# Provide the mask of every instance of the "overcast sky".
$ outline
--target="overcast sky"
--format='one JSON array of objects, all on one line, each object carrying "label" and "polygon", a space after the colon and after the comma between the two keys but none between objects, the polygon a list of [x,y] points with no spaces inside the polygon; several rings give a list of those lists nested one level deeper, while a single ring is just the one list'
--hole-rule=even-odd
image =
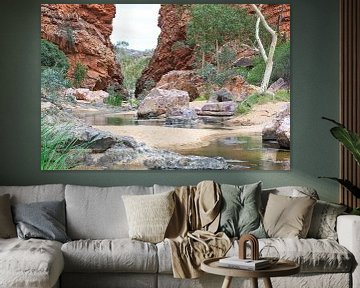
[{"label": "overcast sky", "polygon": [[157,43],[157,39],[161,29],[157,25],[158,13],[160,8],[160,4],[116,4],[116,15],[113,21],[113,32],[110,38],[114,44],[119,41],[125,41],[130,44],[128,48],[137,50],[154,49]]}]

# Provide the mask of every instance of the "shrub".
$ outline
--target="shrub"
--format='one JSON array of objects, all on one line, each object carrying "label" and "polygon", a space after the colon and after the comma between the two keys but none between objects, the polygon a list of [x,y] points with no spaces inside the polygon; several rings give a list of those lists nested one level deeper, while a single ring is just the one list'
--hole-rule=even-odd
[{"label": "shrub", "polygon": [[73,83],[76,88],[80,88],[86,76],[88,68],[86,66],[79,62],[77,62],[73,73],[74,82]]},{"label": "shrub", "polygon": [[41,40],[41,65],[44,69],[46,67],[55,68],[62,72],[64,74],[66,73],[69,67],[69,64],[67,58],[64,53],[58,47],[58,46],[46,40],[42,39]]},{"label": "shrub", "polygon": [[62,130],[56,129],[47,123],[42,119],[41,126],[41,170],[66,170],[71,168],[77,165],[80,159],[86,151],[86,144],[77,144],[75,139],[72,138],[71,133],[72,128],[69,126],[64,126]]},{"label": "shrub", "polygon": [[108,91],[109,95],[105,100],[105,103],[114,106],[121,106],[123,99],[122,95],[116,92],[114,86],[111,86],[111,85],[107,88],[107,93]]},{"label": "shrub", "polygon": [[65,78],[63,73],[61,70],[54,68],[45,68],[41,73],[41,92],[42,96],[53,100],[57,98],[58,96],[58,91],[63,88],[65,88],[69,86],[69,81]]},{"label": "shrub", "polygon": [[231,68],[218,72],[213,64],[207,63],[206,62],[203,68],[198,70],[197,73],[204,79],[207,84],[212,84],[220,86],[222,86],[233,77],[238,74],[235,68]]},{"label": "shrub", "polygon": [[[277,47],[275,51],[274,58],[274,64],[270,82],[273,82],[282,77],[286,81],[290,81],[290,42],[289,42],[280,43]],[[261,56],[254,58],[254,66],[247,74],[246,79],[248,83],[255,85],[260,86],[262,81],[265,69],[265,64]]]}]

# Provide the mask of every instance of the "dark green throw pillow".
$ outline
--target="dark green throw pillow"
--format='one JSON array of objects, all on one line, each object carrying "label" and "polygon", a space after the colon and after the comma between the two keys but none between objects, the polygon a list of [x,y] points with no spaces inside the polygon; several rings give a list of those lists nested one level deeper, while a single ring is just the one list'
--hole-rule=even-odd
[{"label": "dark green throw pillow", "polygon": [[230,237],[239,237],[244,234],[252,234],[258,238],[266,238],[266,233],[263,227],[260,211],[261,182],[240,186],[224,184],[221,185],[222,196],[223,198],[220,219],[219,231],[225,232]]},{"label": "dark green throw pillow", "polygon": [[46,202],[37,202],[26,204],[17,204],[13,206],[13,215],[17,230],[18,237],[24,239],[37,238],[42,239],[59,241],[64,243],[71,240],[66,234],[65,221],[65,201],[48,201]]}]

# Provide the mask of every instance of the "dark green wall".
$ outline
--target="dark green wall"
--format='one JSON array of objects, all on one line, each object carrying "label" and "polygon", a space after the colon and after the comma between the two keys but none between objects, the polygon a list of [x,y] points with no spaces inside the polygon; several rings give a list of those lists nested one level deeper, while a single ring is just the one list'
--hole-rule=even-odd
[{"label": "dark green wall", "polygon": [[[331,126],[320,118],[324,115],[338,119],[338,64],[339,60],[338,29],[338,0],[302,0],[292,1],[291,29],[292,35],[292,124],[291,172],[195,171],[113,171],[41,172],[39,167],[40,149],[40,64],[39,53],[40,1],[11,1],[5,0],[1,5],[0,29],[1,33],[0,56],[0,164],[0,185],[21,185],[47,183],[66,183],[103,186],[141,184],[150,186],[154,183],[175,185],[195,183],[204,179],[213,179],[222,183],[246,183],[262,180],[266,187],[282,185],[307,185],[315,187],[324,200],[338,201],[338,186],[330,181],[317,179],[318,175],[338,176],[338,147],[328,131]],[[247,3],[277,3],[265,1],[253,1]],[[99,3],[104,1],[94,1]]]}]

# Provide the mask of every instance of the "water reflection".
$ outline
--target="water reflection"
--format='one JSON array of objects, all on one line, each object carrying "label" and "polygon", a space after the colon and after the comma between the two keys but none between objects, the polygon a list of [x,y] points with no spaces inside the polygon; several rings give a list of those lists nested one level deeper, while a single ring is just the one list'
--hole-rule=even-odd
[{"label": "water reflection", "polygon": [[[192,155],[212,157],[224,157],[234,169],[247,170],[290,170],[290,151],[279,149],[277,142],[270,142],[272,141],[263,142],[260,134],[257,135],[225,137],[214,139],[208,146],[191,149],[171,150],[184,155]],[[115,126],[130,125],[165,126],[165,119],[158,119],[138,120],[134,114],[111,114],[107,115],[101,114],[87,114],[78,115],[89,125],[97,125],[101,126],[111,125]],[[201,123],[193,128],[227,129],[226,127],[220,127],[218,123],[211,124],[207,123]],[[186,128],[192,129],[188,127],[182,127]]]}]

